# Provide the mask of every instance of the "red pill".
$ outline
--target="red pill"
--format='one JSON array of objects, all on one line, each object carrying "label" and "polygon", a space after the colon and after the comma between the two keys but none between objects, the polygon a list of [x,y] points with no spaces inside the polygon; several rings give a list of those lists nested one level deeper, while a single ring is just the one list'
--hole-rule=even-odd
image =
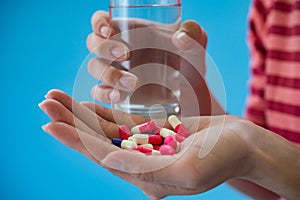
[{"label": "red pill", "polygon": [[159,151],[155,150],[142,146],[138,146],[133,150],[136,150],[147,155],[161,155]]},{"label": "red pill", "polygon": [[153,148],[154,150],[158,150],[158,152],[161,146],[157,145],[154,145]]},{"label": "red pill", "polygon": [[125,140],[129,140],[128,139],[131,135],[129,129],[126,125],[121,125],[119,128],[119,132],[120,138],[121,138]]},{"label": "red pill", "polygon": [[162,137],[159,135],[154,135],[140,134],[136,134],[132,136],[132,139],[138,143],[136,144],[145,144],[160,145],[162,142]]}]

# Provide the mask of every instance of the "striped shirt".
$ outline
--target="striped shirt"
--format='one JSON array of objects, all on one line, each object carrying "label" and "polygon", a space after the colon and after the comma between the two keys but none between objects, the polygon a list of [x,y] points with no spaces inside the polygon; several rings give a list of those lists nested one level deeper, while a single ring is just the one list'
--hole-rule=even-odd
[{"label": "striped shirt", "polygon": [[251,78],[249,82],[250,92],[247,102],[246,117],[253,122],[274,132],[295,143],[300,144],[300,0],[254,0],[249,17],[250,22],[249,41],[251,60]]}]

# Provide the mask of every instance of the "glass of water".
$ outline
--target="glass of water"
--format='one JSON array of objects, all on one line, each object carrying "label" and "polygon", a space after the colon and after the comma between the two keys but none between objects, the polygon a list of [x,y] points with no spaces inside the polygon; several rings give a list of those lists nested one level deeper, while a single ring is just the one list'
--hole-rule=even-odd
[{"label": "glass of water", "polygon": [[179,100],[180,94],[180,83],[179,78],[180,58],[176,52],[174,52],[175,47],[172,43],[172,35],[179,29],[181,21],[181,5],[180,0],[110,0],[110,21],[117,35],[114,39],[119,40],[126,44],[130,50],[130,57],[129,61],[120,63],[125,69],[136,75],[139,79],[139,84],[138,88],[127,96],[124,101],[113,105],[113,108],[119,110],[130,113],[152,118],[158,118],[164,115],[180,115],[180,104]]}]

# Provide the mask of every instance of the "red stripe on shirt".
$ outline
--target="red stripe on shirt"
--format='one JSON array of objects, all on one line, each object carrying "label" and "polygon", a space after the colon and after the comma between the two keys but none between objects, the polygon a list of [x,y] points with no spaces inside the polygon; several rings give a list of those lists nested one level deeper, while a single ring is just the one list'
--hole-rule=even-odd
[{"label": "red stripe on shirt", "polygon": [[247,112],[248,114],[262,117],[266,115],[265,114],[264,111],[249,107],[247,110]]},{"label": "red stripe on shirt", "polygon": [[300,79],[296,78],[288,78],[277,76],[273,76],[269,75],[267,78],[267,83],[271,85],[278,86],[288,87],[289,88],[300,89]]},{"label": "red stripe on shirt", "polygon": [[250,20],[250,29],[255,38],[254,44],[255,48],[257,48],[264,56],[265,54],[266,51],[262,42],[259,38],[259,37],[256,33],[256,29],[255,22],[252,20]]},{"label": "red stripe on shirt", "polygon": [[264,68],[264,64],[262,65],[254,66],[252,69],[253,76],[254,75],[259,75],[257,76],[265,75]]},{"label": "red stripe on shirt", "polygon": [[275,26],[271,26],[268,30],[268,34],[274,34],[282,36],[293,36],[300,35],[300,26],[288,27],[283,26],[279,26],[273,25]]},{"label": "red stripe on shirt", "polygon": [[298,1],[293,4],[288,3],[286,2],[282,2],[276,1],[270,8],[267,13],[269,13],[273,11],[273,10],[277,11],[286,12],[288,13],[294,10],[296,10],[300,9],[300,1]]},{"label": "red stripe on shirt", "polygon": [[267,54],[267,58],[279,60],[281,60],[293,62],[300,62],[300,52],[287,52],[276,50],[269,50]]},{"label": "red stripe on shirt", "polygon": [[256,95],[260,97],[260,98],[264,98],[264,90],[263,89],[259,89],[252,87],[250,87],[251,93],[252,95]]},{"label": "red stripe on shirt", "polygon": [[290,105],[278,102],[272,101],[267,101],[266,105],[269,110],[272,110],[284,113],[295,116],[299,117],[300,115],[300,106]]},{"label": "red stripe on shirt", "polygon": [[258,0],[255,0],[254,3],[255,10],[256,8],[259,14],[260,13],[263,20],[264,21],[266,20],[266,16],[268,12],[267,11],[262,2]]}]

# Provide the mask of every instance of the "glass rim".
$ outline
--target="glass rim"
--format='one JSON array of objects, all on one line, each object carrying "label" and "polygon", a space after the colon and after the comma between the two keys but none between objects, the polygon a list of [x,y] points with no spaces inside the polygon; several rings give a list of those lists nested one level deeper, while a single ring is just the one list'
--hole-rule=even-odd
[{"label": "glass rim", "polygon": [[121,0],[110,0],[110,4],[109,7],[112,8],[126,8],[145,7],[158,7],[175,6],[181,6],[181,0],[142,0],[125,0],[127,1]]}]

